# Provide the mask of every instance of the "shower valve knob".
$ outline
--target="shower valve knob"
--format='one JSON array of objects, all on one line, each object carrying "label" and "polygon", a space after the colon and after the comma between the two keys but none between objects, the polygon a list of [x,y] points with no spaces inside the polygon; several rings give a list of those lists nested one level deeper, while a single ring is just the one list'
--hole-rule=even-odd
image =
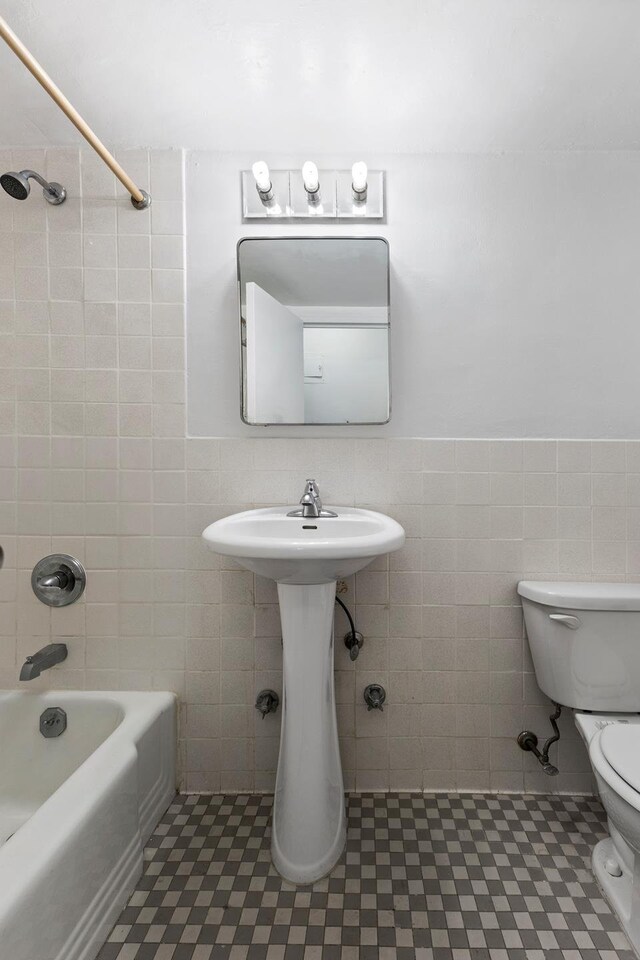
[{"label": "shower valve knob", "polygon": [[31,580],[33,590],[37,598],[47,605],[55,607],[65,606],[75,602],[83,593],[86,583],[86,573],[82,564],[73,557],[63,554],[54,554],[40,560],[33,569]]}]

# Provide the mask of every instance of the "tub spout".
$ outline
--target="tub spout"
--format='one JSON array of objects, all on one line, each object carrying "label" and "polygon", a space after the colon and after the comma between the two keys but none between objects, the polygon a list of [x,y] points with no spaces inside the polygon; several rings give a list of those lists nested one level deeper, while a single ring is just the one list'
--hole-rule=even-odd
[{"label": "tub spout", "polygon": [[66,644],[62,643],[53,643],[44,647],[33,655],[27,657],[21,669],[20,676],[20,681],[28,681],[37,678],[44,671],[63,661],[67,658],[68,652]]}]

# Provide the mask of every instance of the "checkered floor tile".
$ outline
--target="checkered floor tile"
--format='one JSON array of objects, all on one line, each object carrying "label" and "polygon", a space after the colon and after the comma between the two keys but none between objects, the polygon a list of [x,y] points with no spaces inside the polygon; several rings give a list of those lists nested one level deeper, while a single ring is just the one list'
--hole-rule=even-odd
[{"label": "checkered floor tile", "polygon": [[330,877],[310,887],[295,887],[283,881],[271,866],[269,848],[272,798],[263,796],[214,797],[186,796],[176,798],[148,844],[144,874],[97,960],[375,960],[635,960],[626,939],[594,881],[588,862],[593,845],[605,834],[603,809],[595,799],[528,796],[367,794],[350,797],[347,852]]}]

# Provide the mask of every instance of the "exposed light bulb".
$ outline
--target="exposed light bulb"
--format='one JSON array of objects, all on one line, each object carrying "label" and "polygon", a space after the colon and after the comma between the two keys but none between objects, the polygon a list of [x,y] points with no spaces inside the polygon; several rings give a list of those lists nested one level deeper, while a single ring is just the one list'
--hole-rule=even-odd
[{"label": "exposed light bulb", "polygon": [[252,166],[252,172],[256,182],[257,189],[260,194],[268,194],[272,193],[272,186],[269,169],[268,165],[263,161],[257,161]]},{"label": "exposed light bulb", "polygon": [[314,194],[318,192],[319,188],[319,178],[317,165],[311,161],[304,162],[302,169],[302,174],[305,190],[310,194]]},{"label": "exposed light bulb", "polygon": [[352,169],[352,186],[354,194],[358,195],[356,199],[365,199],[367,190],[367,176],[368,172],[366,163],[362,161],[358,161],[353,164]]}]

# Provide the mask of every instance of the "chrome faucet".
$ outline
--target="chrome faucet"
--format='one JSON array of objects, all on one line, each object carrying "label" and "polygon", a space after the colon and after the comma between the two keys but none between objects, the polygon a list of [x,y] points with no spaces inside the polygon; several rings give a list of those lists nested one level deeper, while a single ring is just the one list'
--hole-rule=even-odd
[{"label": "chrome faucet", "polygon": [[337,517],[336,513],[332,511],[324,510],[318,486],[317,485],[315,479],[307,479],[305,489],[300,500],[301,509],[290,511],[286,516],[309,518],[318,518]]},{"label": "chrome faucet", "polygon": [[28,681],[39,677],[42,671],[46,670],[63,661],[67,658],[68,649],[65,643],[52,643],[44,647],[33,655],[27,657],[21,669],[20,676],[20,681]]}]

